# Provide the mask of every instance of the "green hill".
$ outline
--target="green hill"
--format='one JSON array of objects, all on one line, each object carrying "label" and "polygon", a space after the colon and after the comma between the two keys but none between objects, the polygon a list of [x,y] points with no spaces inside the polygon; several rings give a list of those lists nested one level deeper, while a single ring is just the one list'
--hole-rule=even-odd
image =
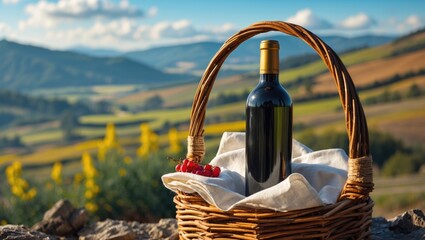
[{"label": "green hill", "polygon": [[0,80],[0,88],[20,90],[28,90],[36,88],[53,88],[75,86],[83,86],[106,85],[129,84],[151,85],[161,81],[167,81],[169,82],[192,79],[187,75],[173,75],[167,74],[144,64],[123,57],[101,58],[91,57],[73,52],[48,50],[44,48],[20,44],[2,39],[0,42]]},{"label": "green hill", "polygon": [[[159,47],[146,50],[129,52],[123,55],[140,62],[149,64],[160,69],[167,69],[171,71],[193,72],[198,73],[206,67],[210,60],[221,46],[223,42],[200,42],[196,43],[186,44],[171,46]],[[259,54],[258,46],[260,41],[266,39],[274,39],[280,41],[282,59],[304,54],[313,53],[313,51],[304,43],[295,37],[282,35],[275,35],[267,37],[258,37],[250,39],[243,43],[230,55],[226,61],[226,68],[219,73],[224,74],[228,71],[244,72],[242,66],[254,66],[254,70],[258,64]],[[349,50],[380,45],[389,42],[395,37],[385,36],[365,35],[356,37],[332,36],[324,36],[323,40],[331,46],[336,52],[344,52]]]}]

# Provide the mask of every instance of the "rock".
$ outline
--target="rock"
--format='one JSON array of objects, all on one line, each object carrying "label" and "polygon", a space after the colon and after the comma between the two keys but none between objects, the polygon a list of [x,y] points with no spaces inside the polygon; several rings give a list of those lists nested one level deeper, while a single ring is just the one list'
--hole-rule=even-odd
[{"label": "rock", "polygon": [[33,226],[32,229],[56,236],[75,236],[80,229],[88,222],[88,215],[86,209],[75,209],[72,205],[68,200],[60,200],[50,209],[44,214],[42,221],[41,221]]},{"label": "rock", "polygon": [[83,208],[81,208],[73,211],[69,219],[70,225],[77,231],[79,231],[88,221],[88,215],[87,211]]},{"label": "rock", "polygon": [[95,223],[86,227],[81,230],[78,234],[81,240],[95,240],[99,239],[106,240],[132,240],[136,239],[136,234],[133,230],[129,223],[124,221],[113,220],[107,219],[107,220],[100,222]]},{"label": "rock", "polygon": [[176,239],[177,240],[178,238],[177,222],[176,219],[162,219],[157,223],[159,224],[152,224],[152,228],[149,230],[149,234],[152,239],[168,239],[172,240]]},{"label": "rock", "polygon": [[107,220],[100,222],[95,223],[88,226],[81,230],[78,234],[81,240],[92,240],[96,239],[109,240],[131,240],[135,239],[139,240],[146,239],[178,239],[177,223],[177,219],[163,219],[156,223],[148,223],[130,222],[115,220],[107,219]]},{"label": "rock", "polygon": [[54,236],[51,236],[42,232],[32,230],[22,225],[3,225],[5,226],[0,226],[0,239],[17,240],[33,240],[37,239],[42,240],[57,240],[58,238]]},{"label": "rock", "polygon": [[421,210],[417,209],[413,209],[408,211],[397,217],[391,220],[392,222],[390,226],[390,229],[396,232],[405,233],[410,233],[419,229],[424,228],[425,228],[425,218],[424,214]]}]

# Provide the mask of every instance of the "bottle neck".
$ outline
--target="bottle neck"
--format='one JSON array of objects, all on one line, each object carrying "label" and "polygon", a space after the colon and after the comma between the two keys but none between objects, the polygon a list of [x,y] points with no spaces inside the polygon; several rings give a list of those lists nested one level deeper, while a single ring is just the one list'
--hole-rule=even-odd
[{"label": "bottle neck", "polygon": [[260,74],[259,82],[262,83],[279,83],[279,74],[271,73],[263,73],[265,74]]},{"label": "bottle neck", "polygon": [[279,42],[272,40],[266,40],[261,42],[260,47],[260,82],[275,82],[279,83]]}]

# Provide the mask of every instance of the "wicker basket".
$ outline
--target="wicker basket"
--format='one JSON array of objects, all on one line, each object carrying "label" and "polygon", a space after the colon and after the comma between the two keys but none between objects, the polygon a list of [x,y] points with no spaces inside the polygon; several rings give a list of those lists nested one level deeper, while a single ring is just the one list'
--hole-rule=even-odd
[{"label": "wicker basket", "polygon": [[346,126],[349,138],[349,161],[348,178],[336,204],[285,212],[278,212],[266,209],[239,208],[228,211],[223,211],[214,206],[207,203],[198,194],[177,193],[174,199],[177,208],[176,217],[178,221],[179,235],[180,239],[306,239],[367,239],[370,235],[371,218],[373,203],[369,196],[373,188],[371,157],[369,155],[369,145],[367,124],[361,104],[350,76],[340,59],[331,48],[315,35],[307,30],[297,25],[284,22],[258,22],[240,31],[226,41],[213,58],[206,69],[197,89],[192,107],[189,130],[187,159],[198,162],[203,160],[205,153],[203,134],[203,126],[208,98],[219,69],[229,54],[244,41],[258,34],[271,31],[279,31],[300,38],[316,51],[327,66],[335,81],[345,114]]}]

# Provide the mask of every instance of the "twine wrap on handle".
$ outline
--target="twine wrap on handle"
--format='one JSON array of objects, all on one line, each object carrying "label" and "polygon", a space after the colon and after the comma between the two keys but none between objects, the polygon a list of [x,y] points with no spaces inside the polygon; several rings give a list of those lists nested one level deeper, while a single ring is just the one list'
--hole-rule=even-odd
[{"label": "twine wrap on handle", "polygon": [[372,165],[372,158],[369,156],[364,157],[353,159],[349,159],[348,173],[348,177],[342,192],[339,198],[348,198],[355,199],[363,197],[364,192],[371,191],[373,188],[373,171],[371,167]]},{"label": "twine wrap on handle", "polygon": [[191,160],[198,163],[202,161],[204,156],[205,156],[205,145],[203,136],[188,136],[187,141],[187,152],[188,152],[186,157]]},{"label": "twine wrap on handle", "polygon": [[[228,55],[244,41],[258,34],[273,31],[277,31],[297,37],[301,39],[316,51],[326,65],[334,80],[339,94],[341,103],[345,114],[346,127],[349,139],[349,148],[350,166],[348,174],[349,178],[341,194],[341,199],[344,198],[354,199],[359,198],[369,198],[369,193],[373,190],[372,167],[370,157],[368,131],[365,115],[354,85],[350,76],[346,68],[336,53],[316,35],[298,25],[279,21],[267,21],[253,24],[235,34],[226,41],[211,60],[202,77],[195,94],[190,118],[189,133],[189,139],[196,139],[203,138],[203,129],[208,99],[219,70]],[[190,140],[187,156],[190,160],[201,161],[204,157],[206,151],[198,151],[199,147],[194,147],[195,142]],[[358,172],[367,172],[365,177]],[[196,142],[202,142],[197,139]]]}]

